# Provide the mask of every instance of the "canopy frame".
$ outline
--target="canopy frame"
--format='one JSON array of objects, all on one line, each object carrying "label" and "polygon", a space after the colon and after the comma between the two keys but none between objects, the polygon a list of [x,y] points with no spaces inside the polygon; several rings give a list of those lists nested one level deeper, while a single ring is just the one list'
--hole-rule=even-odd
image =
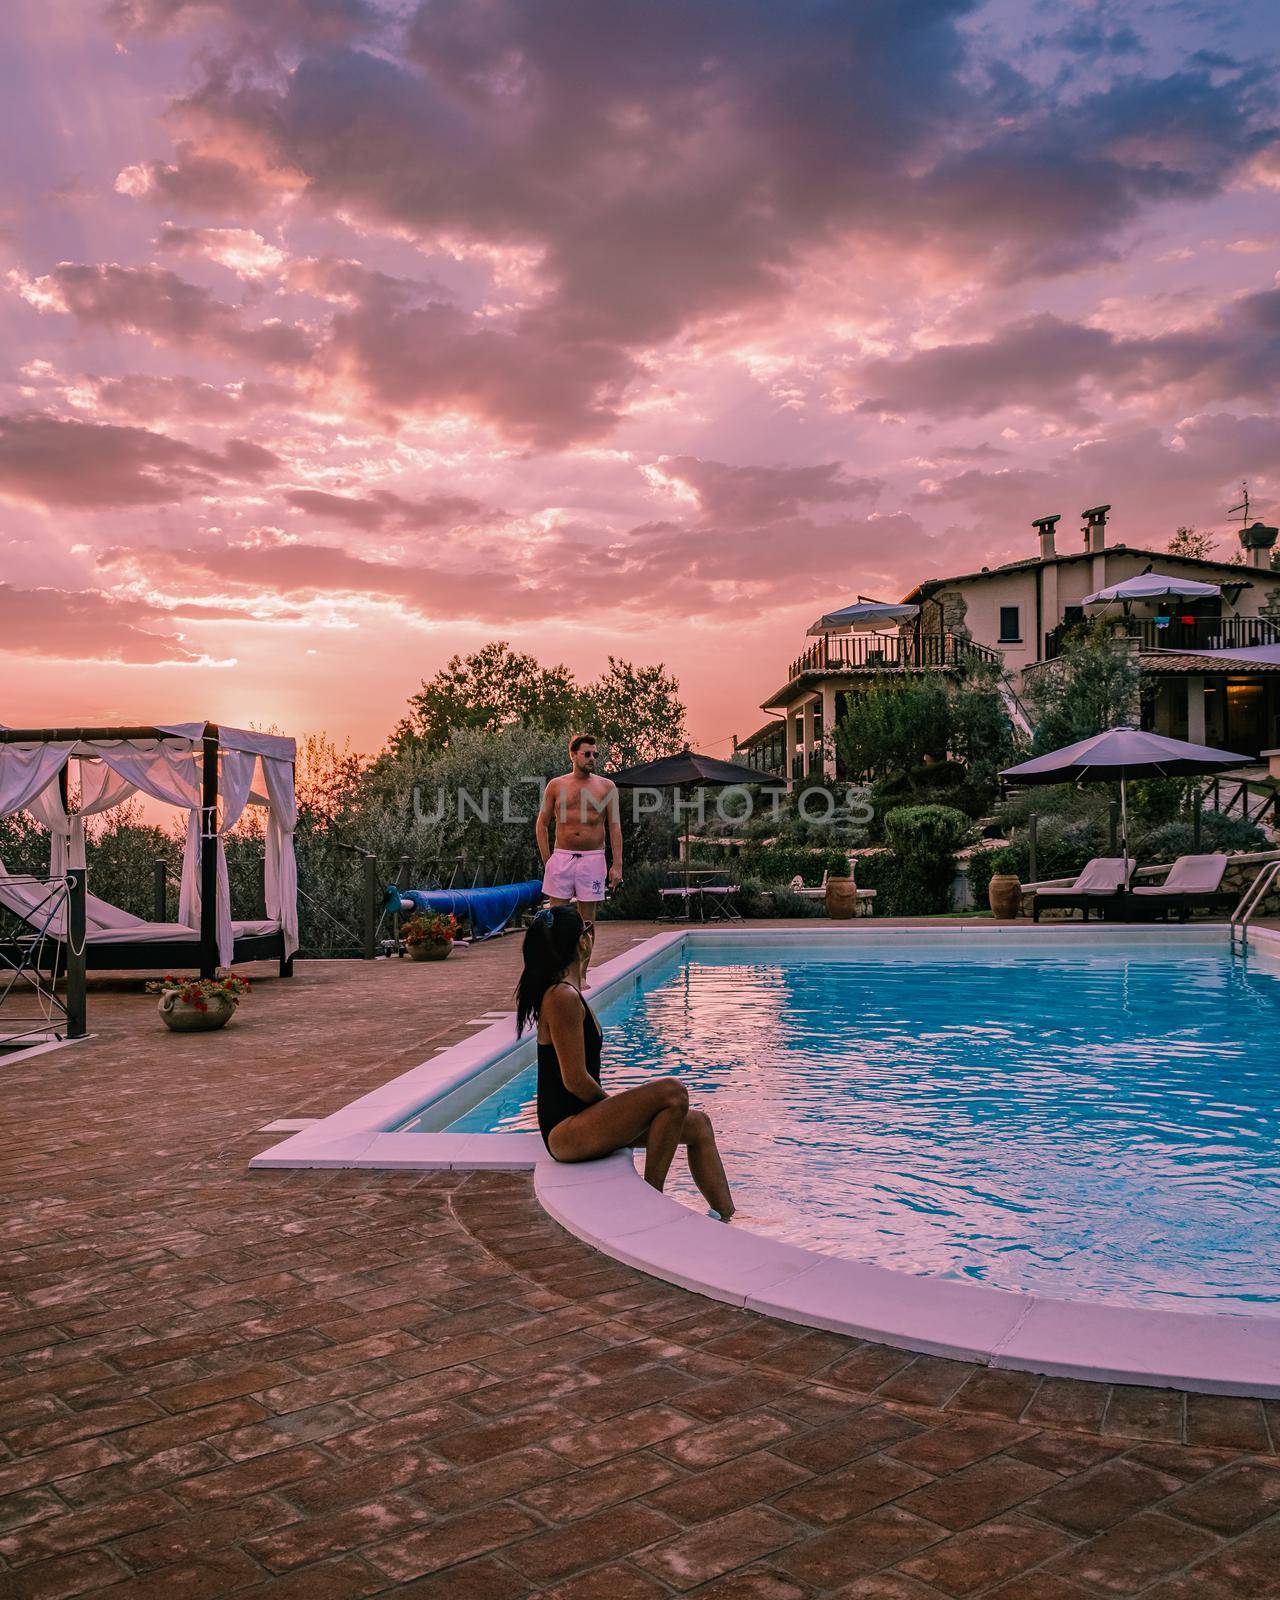
[{"label": "canopy frame", "polygon": [[[201,782],[196,829],[199,842],[200,922],[195,941],[128,940],[86,949],[90,967],[131,969],[198,965],[202,978],[214,977],[221,960],[218,920],[221,851],[218,821],[219,793],[219,756],[225,751],[253,752],[261,760],[264,777],[268,777],[268,763],[289,762],[289,790],[293,792],[296,774],[294,741],[273,736],[248,733],[209,721],[189,724],[0,728],[0,746],[70,746],[55,776],[62,809],[68,815],[68,770],[71,759],[94,759],[94,745],[153,741],[175,752],[185,748],[201,759]],[[293,956],[297,948],[296,876],[292,836],[296,813],[287,826],[281,849],[288,854],[288,871],[282,874],[283,894],[292,886],[292,907],[286,916],[282,910],[279,930],[273,934],[259,932],[235,938],[231,959],[278,959],[281,976],[292,976]],[[267,803],[275,814],[277,797],[271,796]]]}]

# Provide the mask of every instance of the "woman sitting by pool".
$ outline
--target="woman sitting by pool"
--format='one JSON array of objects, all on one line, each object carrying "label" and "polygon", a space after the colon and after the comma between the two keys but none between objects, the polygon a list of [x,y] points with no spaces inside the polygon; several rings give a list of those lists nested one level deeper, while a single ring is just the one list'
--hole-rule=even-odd
[{"label": "woman sitting by pool", "polygon": [[517,1031],[522,1032],[529,1018],[536,1020],[538,1069],[537,1110],[542,1139],[555,1161],[586,1161],[635,1146],[646,1148],[644,1180],[661,1192],[678,1145],[686,1145],[691,1176],[713,1212],[727,1222],[735,1208],[708,1114],[690,1107],[686,1087],[670,1076],[609,1095],[600,1085],[601,1027],[581,993],[583,966],[591,954],[592,931],[572,906],[555,906],[538,912],[526,934],[523,947],[523,969],[517,988]]}]

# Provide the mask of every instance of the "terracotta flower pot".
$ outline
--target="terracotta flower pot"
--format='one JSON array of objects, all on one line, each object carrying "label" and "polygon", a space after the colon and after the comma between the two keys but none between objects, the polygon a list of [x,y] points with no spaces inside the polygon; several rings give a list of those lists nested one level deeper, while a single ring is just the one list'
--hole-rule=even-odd
[{"label": "terracotta flower pot", "polygon": [[230,997],[217,995],[207,998],[204,1010],[180,998],[176,990],[168,990],[161,996],[158,1007],[159,1015],[170,1030],[179,1032],[198,1031],[210,1031],[224,1027],[236,1010],[236,1002]]},{"label": "terracotta flower pot", "polygon": [[412,961],[438,961],[446,959],[451,953],[453,946],[453,940],[413,942],[406,947]]},{"label": "terracotta flower pot", "polygon": [[855,881],[853,877],[828,877],[825,892],[825,906],[828,917],[837,920],[849,919],[856,916],[858,905]]},{"label": "terracotta flower pot", "polygon": [[994,917],[1001,920],[1013,920],[1020,914],[1022,893],[1020,880],[1015,873],[1000,873],[992,876],[989,881],[988,892],[989,905]]}]

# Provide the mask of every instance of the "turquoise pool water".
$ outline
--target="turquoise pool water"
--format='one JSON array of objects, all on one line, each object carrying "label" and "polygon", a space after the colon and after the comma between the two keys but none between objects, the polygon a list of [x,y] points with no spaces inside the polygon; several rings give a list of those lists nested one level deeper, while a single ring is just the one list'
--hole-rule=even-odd
[{"label": "turquoise pool water", "polygon": [[[1217,945],[972,952],[881,947],[880,954],[761,945],[701,951],[605,1008],[604,1083],[615,1090],[664,1074],[678,1075],[713,1116],[745,1226],[828,1253],[1048,1295],[1175,1309],[1256,1312],[1280,1304],[1280,976],[1233,960]],[[467,1131],[535,1129],[533,1070],[521,1074],[452,1126]],[[670,1193],[693,1206],[699,1203],[680,1158]]]}]

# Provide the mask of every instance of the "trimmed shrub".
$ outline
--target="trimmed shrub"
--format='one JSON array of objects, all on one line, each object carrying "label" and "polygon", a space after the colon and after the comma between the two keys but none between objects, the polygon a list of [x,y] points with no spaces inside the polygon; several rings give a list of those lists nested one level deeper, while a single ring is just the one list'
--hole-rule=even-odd
[{"label": "trimmed shrub", "polygon": [[885,835],[898,869],[894,898],[900,915],[935,915],[949,910],[955,872],[955,852],[969,841],[973,831],[969,817],[952,807],[930,805],[897,808],[884,818]]},{"label": "trimmed shrub", "polygon": [[737,862],[745,873],[758,878],[765,884],[789,884],[794,876],[800,875],[806,887],[820,886],[824,870],[831,876],[846,876],[848,871],[848,852],[834,848],[822,849],[782,844],[764,845],[752,843],[743,847]]}]

